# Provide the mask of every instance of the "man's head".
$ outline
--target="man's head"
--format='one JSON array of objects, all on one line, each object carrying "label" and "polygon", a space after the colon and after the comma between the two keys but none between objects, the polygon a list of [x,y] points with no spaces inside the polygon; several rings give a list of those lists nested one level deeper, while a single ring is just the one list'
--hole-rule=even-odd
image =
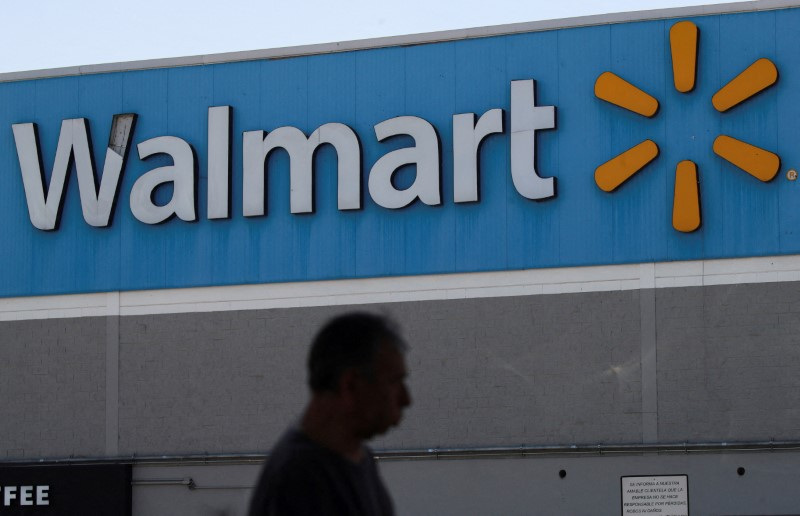
[{"label": "man's head", "polygon": [[404,356],[406,345],[394,324],[385,317],[362,312],[342,315],[331,320],[319,331],[312,344],[308,359],[309,385],[315,396],[334,395],[342,400],[360,437],[366,439],[385,432],[400,421],[403,409],[410,404],[410,397],[405,384],[406,370]]}]

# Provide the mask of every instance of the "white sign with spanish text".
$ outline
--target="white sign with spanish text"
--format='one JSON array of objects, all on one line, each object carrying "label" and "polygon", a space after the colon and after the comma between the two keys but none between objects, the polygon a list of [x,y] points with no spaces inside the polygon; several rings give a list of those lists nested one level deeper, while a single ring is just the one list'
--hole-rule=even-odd
[{"label": "white sign with spanish text", "polygon": [[621,477],[622,505],[622,512],[623,516],[642,515],[675,516],[689,516],[688,489],[688,475],[669,475],[667,476],[629,476]]}]

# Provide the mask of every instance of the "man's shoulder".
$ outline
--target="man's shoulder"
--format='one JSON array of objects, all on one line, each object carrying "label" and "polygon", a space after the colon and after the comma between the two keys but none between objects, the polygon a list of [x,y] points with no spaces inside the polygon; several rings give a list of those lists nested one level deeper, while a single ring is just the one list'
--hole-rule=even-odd
[{"label": "man's shoulder", "polygon": [[262,474],[261,482],[269,491],[286,489],[291,486],[309,488],[317,490],[334,489],[348,473],[348,466],[345,459],[334,452],[313,441],[299,430],[292,428],[285,433],[275,445],[268,459]]},{"label": "man's shoulder", "polygon": [[341,460],[336,454],[314,442],[299,430],[295,428],[291,428],[283,435],[273,448],[267,463],[268,469],[283,470],[290,468],[304,468],[317,465],[321,463]]},{"label": "man's shoulder", "polygon": [[340,514],[353,513],[352,509],[342,497],[342,458],[312,441],[296,429],[290,429],[276,444],[263,470],[255,491],[250,514]]}]

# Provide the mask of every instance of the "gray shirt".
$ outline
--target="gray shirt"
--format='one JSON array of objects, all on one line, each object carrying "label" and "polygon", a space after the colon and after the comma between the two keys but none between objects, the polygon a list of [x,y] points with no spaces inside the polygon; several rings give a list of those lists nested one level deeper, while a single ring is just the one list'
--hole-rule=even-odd
[{"label": "gray shirt", "polygon": [[307,515],[337,515],[390,516],[394,514],[392,503],[378,473],[373,456],[368,449],[361,463],[355,463],[312,441],[298,429],[291,428],[282,437],[274,448],[263,469],[251,500],[250,516]]}]

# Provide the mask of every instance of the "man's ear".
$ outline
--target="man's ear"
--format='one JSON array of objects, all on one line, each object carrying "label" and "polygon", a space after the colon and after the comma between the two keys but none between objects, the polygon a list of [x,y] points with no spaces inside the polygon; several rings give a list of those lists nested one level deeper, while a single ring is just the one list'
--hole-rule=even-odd
[{"label": "man's ear", "polygon": [[356,393],[362,380],[361,376],[355,368],[350,368],[341,373],[339,384],[339,393],[343,400],[348,401],[354,400],[355,393]]}]

